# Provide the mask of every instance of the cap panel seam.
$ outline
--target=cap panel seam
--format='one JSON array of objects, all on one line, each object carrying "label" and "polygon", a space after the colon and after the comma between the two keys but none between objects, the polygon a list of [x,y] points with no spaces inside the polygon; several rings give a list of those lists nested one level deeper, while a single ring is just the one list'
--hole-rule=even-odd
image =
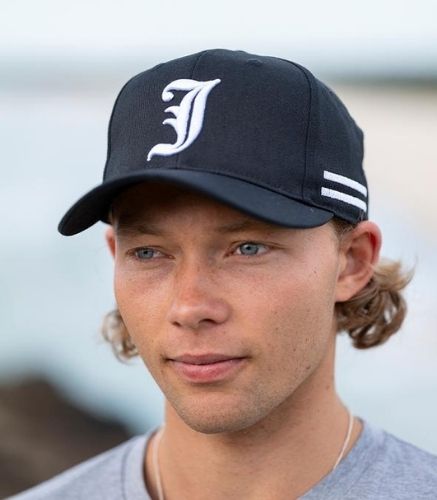
[{"label": "cap panel seam", "polygon": [[313,102],[313,91],[310,79],[306,72],[302,70],[304,74],[308,84],[309,90],[309,102],[308,119],[306,135],[305,142],[305,153],[304,172],[304,176],[303,181],[301,187],[301,193],[302,199],[306,199],[307,172],[308,170],[308,158],[311,153],[308,147],[310,135],[311,123],[312,112]]},{"label": "cap panel seam", "polygon": [[292,61],[282,58],[277,58],[292,65],[298,69],[304,76],[308,84],[309,98],[308,116],[306,133],[305,136],[305,151],[304,170],[303,181],[301,187],[301,196],[302,200],[306,200],[305,191],[307,175],[308,161],[308,154],[309,156],[308,147],[312,111],[313,101],[313,89],[309,75],[310,75],[314,78],[312,74],[304,68],[298,64]]}]

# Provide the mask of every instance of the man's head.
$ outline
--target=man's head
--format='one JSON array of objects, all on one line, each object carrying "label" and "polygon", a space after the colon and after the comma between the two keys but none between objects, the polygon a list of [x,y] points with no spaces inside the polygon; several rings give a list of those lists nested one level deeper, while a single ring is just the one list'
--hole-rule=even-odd
[{"label": "man's head", "polygon": [[[349,299],[364,287],[371,278],[378,255],[381,239],[377,226],[371,222],[363,222],[340,241],[332,223],[309,229],[291,229],[258,220],[198,193],[171,185],[146,183],[131,188],[120,195],[112,207],[112,225],[107,232],[107,240],[115,261],[115,291],[118,307],[128,331],[142,358],[175,411],[191,427],[202,432],[240,431],[267,416],[278,407],[290,405],[304,385],[324,380],[321,391],[332,377],[336,324],[335,303]],[[188,378],[179,369],[177,360],[186,356],[212,356],[242,359],[226,373],[213,376],[206,381]]]},{"label": "man's head", "polygon": [[[108,155],[102,184],[85,195],[66,213],[58,228],[66,236],[82,231],[99,220],[110,224],[106,237],[115,261],[115,289],[118,308],[105,325],[105,335],[110,338],[116,351],[127,357],[138,351],[179,416],[194,429],[209,433],[246,428],[281,407],[324,389],[333,376],[335,333],[346,328],[358,348],[380,344],[400,327],[405,308],[398,292],[405,284],[396,267],[375,269],[382,240],[377,226],[368,220],[368,192],[363,166],[363,134],[337,96],[302,66],[282,59],[219,49],[197,53],[156,66],[130,79],[117,98],[110,121]],[[210,367],[198,367],[205,361]]]}]

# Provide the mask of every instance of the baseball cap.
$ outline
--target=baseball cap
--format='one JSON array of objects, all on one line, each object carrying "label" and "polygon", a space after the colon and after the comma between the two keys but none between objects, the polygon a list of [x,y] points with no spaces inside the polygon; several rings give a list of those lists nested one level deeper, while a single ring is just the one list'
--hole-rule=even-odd
[{"label": "baseball cap", "polygon": [[107,157],[102,183],[81,197],[64,215],[57,228],[61,234],[72,235],[87,229],[99,220],[107,223],[112,201],[126,188],[142,182],[163,181],[196,190],[243,212],[262,220],[287,227],[306,228],[322,225],[335,216],[352,223],[367,219],[368,195],[363,165],[363,134],[339,98],[323,83],[301,65],[281,58],[251,54],[244,51],[213,49],[189,55],[160,64],[133,77],[123,86],[115,102],[109,124]]}]

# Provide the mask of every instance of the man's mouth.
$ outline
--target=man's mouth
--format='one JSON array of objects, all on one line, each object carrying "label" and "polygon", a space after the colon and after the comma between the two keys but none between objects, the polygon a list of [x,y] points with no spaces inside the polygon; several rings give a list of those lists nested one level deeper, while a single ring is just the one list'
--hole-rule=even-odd
[{"label": "man's mouth", "polygon": [[209,383],[223,380],[230,377],[240,368],[245,364],[246,357],[237,356],[228,354],[218,353],[205,353],[203,354],[184,354],[170,358],[168,360],[173,369],[183,378],[191,382],[200,383]]}]

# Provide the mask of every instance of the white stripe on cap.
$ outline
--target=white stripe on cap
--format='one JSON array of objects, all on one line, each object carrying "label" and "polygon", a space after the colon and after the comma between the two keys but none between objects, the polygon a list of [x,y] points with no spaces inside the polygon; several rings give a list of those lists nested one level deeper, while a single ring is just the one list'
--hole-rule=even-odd
[{"label": "white stripe on cap", "polygon": [[359,192],[365,196],[367,196],[367,189],[365,186],[358,182],[345,176],[341,175],[325,170],[323,174],[324,178],[333,182],[347,186]]},{"label": "white stripe on cap", "polygon": [[324,196],[342,201],[346,203],[350,204],[362,209],[362,210],[367,211],[367,204],[359,198],[352,196],[342,192],[324,187],[321,187],[321,195]]}]

